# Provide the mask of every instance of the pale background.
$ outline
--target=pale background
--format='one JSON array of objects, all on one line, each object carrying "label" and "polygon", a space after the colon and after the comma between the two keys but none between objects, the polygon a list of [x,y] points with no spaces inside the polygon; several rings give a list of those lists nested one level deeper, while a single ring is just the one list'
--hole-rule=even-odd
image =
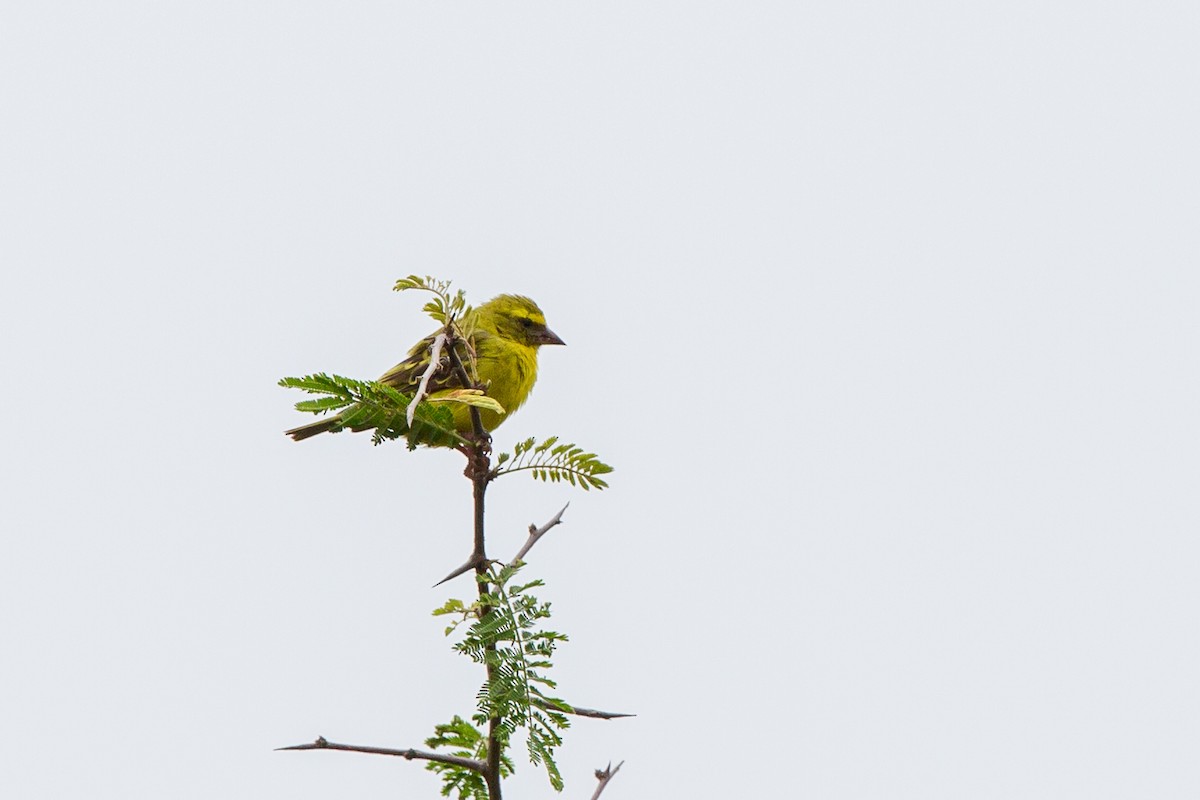
[{"label": "pale background", "polygon": [[[545,351],[536,394],[496,441],[560,433],[615,464],[611,491],[587,494],[514,476],[493,487],[492,552],[513,553],[525,530],[571,500],[566,522],[532,554],[570,642],[555,669],[569,700],[641,715],[623,722],[579,721],[560,753],[569,798],[590,797],[595,766],[627,760],[605,798],[1194,798],[1200,795],[1198,318],[1200,237],[1200,10],[1187,3],[722,3],[388,3],[6,3],[0,18],[0,164],[4,394],[3,549],[0,559],[0,796],[15,798],[434,798],[439,784],[417,764],[364,754],[272,752],[311,739],[417,747],[436,722],[469,710],[478,674],[450,652],[428,610],[471,586],[430,589],[469,549],[469,493],[458,455],[379,447],[350,434],[293,444],[280,431],[303,421],[278,377],[322,370],[374,378],[433,326],[391,283],[413,271],[452,278],[478,302],[504,290],[533,294],[569,347]],[[509,796],[552,797],[543,776],[523,762]]]}]

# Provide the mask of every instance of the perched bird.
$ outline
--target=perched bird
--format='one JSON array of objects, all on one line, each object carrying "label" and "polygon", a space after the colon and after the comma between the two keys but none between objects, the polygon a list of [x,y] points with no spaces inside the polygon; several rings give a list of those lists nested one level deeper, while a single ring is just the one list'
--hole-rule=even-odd
[{"label": "perched bird", "polygon": [[[471,311],[460,323],[474,352],[478,378],[486,393],[503,407],[504,414],[485,408],[479,410],[483,427],[489,432],[497,427],[526,401],[536,380],[538,348],[543,345],[564,345],[564,341],[547,328],[543,312],[530,298],[514,295],[500,295]],[[436,332],[418,342],[410,351],[407,358],[382,375],[377,381],[413,395],[429,365]],[[427,387],[430,398],[449,390],[465,388],[447,364],[442,364],[435,372]],[[297,441],[340,427],[342,414],[284,432]],[[463,434],[473,433],[473,426],[468,405],[451,403],[456,429]]]}]

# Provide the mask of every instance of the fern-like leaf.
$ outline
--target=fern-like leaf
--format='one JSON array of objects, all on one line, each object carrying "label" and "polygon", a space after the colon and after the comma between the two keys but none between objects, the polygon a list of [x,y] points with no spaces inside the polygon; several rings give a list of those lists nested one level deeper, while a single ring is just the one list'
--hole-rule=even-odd
[{"label": "fern-like leaf", "polygon": [[588,452],[572,443],[558,444],[558,437],[553,436],[539,443],[532,437],[516,444],[511,455],[501,452],[496,459],[496,466],[492,472],[493,477],[520,471],[530,471],[535,479],[552,482],[565,481],[584,490],[608,488],[607,482],[598,476],[612,472],[612,467],[600,461],[596,454]]},{"label": "fern-like leaf", "polygon": [[[439,724],[435,726],[435,735],[425,740],[426,745],[435,750],[442,748],[452,748],[450,755],[482,761],[487,759],[487,740],[483,733],[469,722],[455,715],[449,724]],[[440,775],[443,785],[440,793],[448,798],[453,792],[458,792],[458,800],[488,800],[488,793],[485,780],[479,772],[460,765],[437,762],[430,762],[425,769]],[[513,774],[512,760],[502,754],[500,762],[501,778]]]},{"label": "fern-like leaf", "polygon": [[284,377],[278,384],[287,388],[295,388],[321,397],[296,402],[296,410],[316,414],[340,412],[334,431],[375,429],[371,440],[376,444],[392,439],[405,438],[410,450],[420,446],[454,446],[467,443],[457,431],[452,412],[445,404],[417,403],[411,426],[407,421],[406,412],[413,398],[388,385],[372,381],[363,381],[336,375],[319,373],[301,377]]},{"label": "fern-like leaf", "polygon": [[423,306],[423,310],[441,325],[446,325],[455,320],[461,319],[469,314],[471,309],[466,303],[464,290],[458,290],[452,293],[450,289],[451,282],[436,279],[431,276],[410,275],[397,281],[394,287],[395,291],[417,290],[431,292],[435,297]]},{"label": "fern-like leaf", "polygon": [[562,778],[554,758],[555,749],[562,743],[561,732],[570,725],[563,711],[570,708],[564,700],[545,694],[557,684],[544,673],[552,667],[551,659],[558,644],[567,640],[566,635],[540,627],[550,615],[550,604],[539,601],[529,591],[544,585],[539,579],[517,584],[513,580],[522,566],[494,564],[480,579],[488,584],[488,590],[472,605],[452,599],[435,611],[435,615],[459,615],[463,621],[473,618],[461,641],[454,646],[457,651],[489,667],[490,680],[482,685],[477,693],[477,712],[473,717],[480,726],[498,718],[498,737],[505,745],[519,728],[526,728],[528,754],[532,763],[542,765],[554,789],[562,790]]}]

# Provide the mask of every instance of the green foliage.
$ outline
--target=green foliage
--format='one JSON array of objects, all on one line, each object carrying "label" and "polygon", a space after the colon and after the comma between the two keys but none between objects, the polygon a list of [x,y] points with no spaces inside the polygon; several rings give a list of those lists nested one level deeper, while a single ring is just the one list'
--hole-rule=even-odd
[{"label": "green foliage", "polygon": [[426,303],[422,309],[441,325],[446,325],[453,320],[458,320],[469,314],[471,308],[466,304],[464,291],[460,289],[451,294],[450,289],[451,282],[439,280],[429,276],[411,275],[397,281],[393,291],[420,290],[434,294],[434,298]]},{"label": "green foliage", "polygon": [[499,453],[496,458],[496,465],[492,473],[493,477],[524,470],[531,471],[535,479],[554,482],[564,481],[587,490],[592,488],[601,489],[607,488],[607,482],[597,476],[612,472],[612,467],[600,461],[595,454],[586,452],[572,443],[557,444],[559,437],[553,436],[538,444],[533,437],[515,445],[513,455]]},{"label": "green foliage", "polygon": [[457,629],[460,623],[470,621],[461,641],[454,645],[455,650],[490,668],[491,680],[483,685],[477,694],[477,711],[473,718],[481,726],[493,718],[499,719],[498,740],[505,749],[518,728],[526,728],[528,754],[532,763],[543,765],[553,788],[561,791],[564,783],[554,758],[554,750],[562,741],[560,732],[571,725],[565,713],[571,709],[565,701],[548,693],[557,684],[544,673],[552,667],[551,658],[558,644],[568,639],[564,634],[540,628],[542,621],[550,617],[550,604],[539,600],[528,591],[544,584],[539,580],[514,585],[511,581],[523,565],[505,566],[494,565],[478,579],[489,588],[472,604],[453,599],[434,611],[435,616],[456,615],[461,618],[446,629],[447,635]]},{"label": "green foliage", "polygon": [[279,380],[279,386],[298,389],[320,397],[296,402],[296,409],[303,412],[320,413],[342,411],[334,431],[375,429],[371,440],[377,445],[383,441],[405,437],[410,451],[419,445],[436,446],[455,446],[466,441],[456,430],[452,413],[445,404],[418,403],[411,426],[405,417],[412,397],[390,386],[372,381],[362,381],[335,375],[318,373],[298,378],[288,377]]},{"label": "green foliage", "polygon": [[431,276],[410,275],[397,281],[393,288],[398,292],[414,290],[431,292],[435,297],[422,307],[425,312],[446,329],[456,343],[456,347],[465,351],[465,357],[461,359],[472,381],[479,382],[476,357],[471,344],[471,337],[475,329],[476,317],[471,306],[466,303],[464,291],[460,289],[451,294],[450,290],[451,282],[437,279]]},{"label": "green foliage", "polygon": [[[472,724],[455,715],[450,723],[435,725],[435,735],[425,740],[426,745],[435,750],[439,748],[453,748],[451,755],[483,761],[487,759],[487,740],[485,735]],[[425,768],[439,774],[443,783],[441,794],[447,797],[457,791],[459,800],[489,800],[485,779],[481,773],[461,765],[431,762]],[[501,755],[500,772],[502,778],[513,774],[513,763],[507,755]]]}]

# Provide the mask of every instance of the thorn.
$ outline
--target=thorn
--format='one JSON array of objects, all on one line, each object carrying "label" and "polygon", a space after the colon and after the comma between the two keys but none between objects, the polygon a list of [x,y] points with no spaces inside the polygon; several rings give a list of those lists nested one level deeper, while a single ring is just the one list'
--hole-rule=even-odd
[{"label": "thorn", "polygon": [[328,747],[328,742],[323,736],[319,736],[314,742],[305,744],[285,747],[275,748],[275,751],[303,750],[320,749]]},{"label": "thorn", "polygon": [[454,570],[441,580],[434,584],[434,588],[443,584],[469,571],[478,567],[485,560],[478,554],[472,554],[472,556],[462,565]]}]

